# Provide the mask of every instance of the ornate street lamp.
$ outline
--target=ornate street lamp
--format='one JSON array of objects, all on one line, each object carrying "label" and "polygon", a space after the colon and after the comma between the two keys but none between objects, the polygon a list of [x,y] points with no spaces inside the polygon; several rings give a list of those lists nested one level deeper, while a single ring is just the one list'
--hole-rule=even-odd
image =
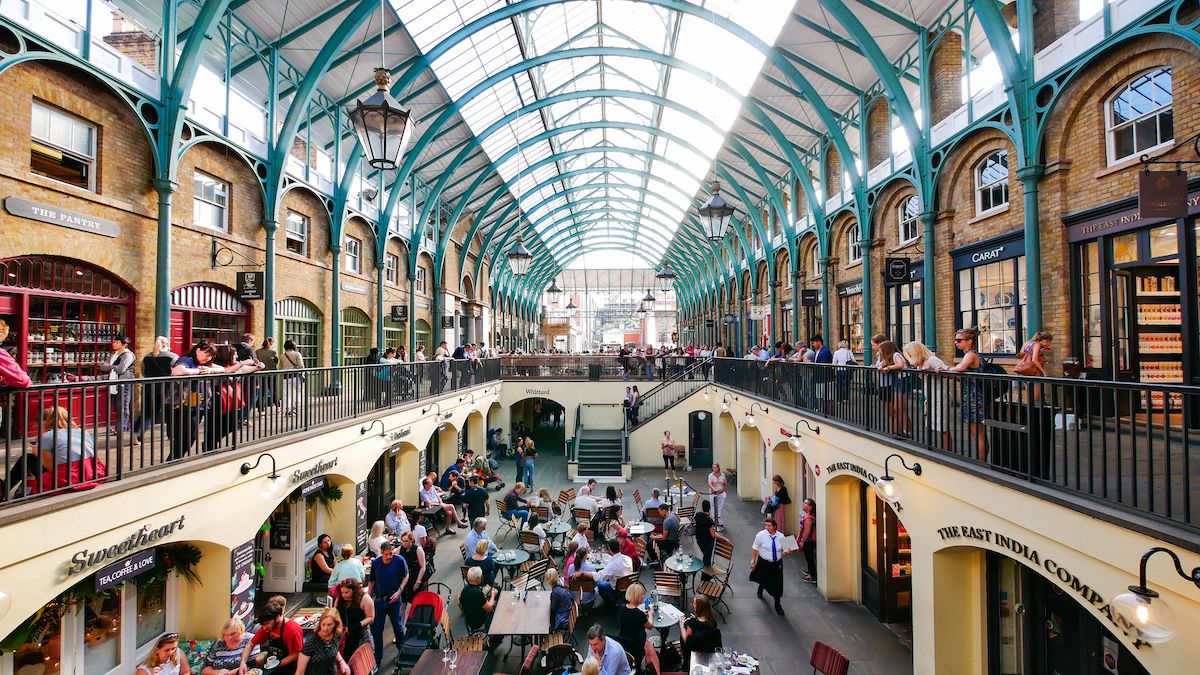
[{"label": "ornate street lamp", "polygon": [[546,290],[550,303],[557,305],[562,295],[562,290],[558,287],[555,278]]},{"label": "ornate street lamp", "polygon": [[660,287],[664,293],[668,293],[672,291],[676,276],[676,274],[665,261],[662,267],[655,276],[659,281]]},{"label": "ornate street lamp", "polygon": [[719,181],[714,181],[712,185],[713,193],[707,202],[698,209],[701,217],[701,223],[705,231],[707,238],[713,241],[719,241],[723,239],[728,229],[730,220],[735,211],[734,207],[727,203],[719,194]]},{"label": "ornate street lamp", "polygon": [[647,311],[646,307],[644,302],[640,303],[639,304],[637,310],[636,309],[637,313],[644,315]]},{"label": "ornate street lamp", "polygon": [[532,258],[532,256],[527,248],[522,244],[522,238],[518,236],[513,246],[507,254],[508,261],[514,275],[518,277],[522,277],[528,273]]},{"label": "ornate street lamp", "polygon": [[569,299],[568,303],[565,308],[567,312],[568,316],[573,316],[577,308],[573,301],[574,300]]},{"label": "ornate street lamp", "polygon": [[651,293],[650,289],[647,289],[647,295],[642,299],[642,303],[646,311],[653,311],[656,299]]}]

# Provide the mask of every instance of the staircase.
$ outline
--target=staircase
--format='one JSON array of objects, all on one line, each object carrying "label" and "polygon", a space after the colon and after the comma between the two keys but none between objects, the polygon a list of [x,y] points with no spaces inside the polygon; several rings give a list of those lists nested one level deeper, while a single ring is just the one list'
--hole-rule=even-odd
[{"label": "staircase", "polygon": [[585,481],[589,478],[594,478],[601,482],[624,482],[622,467],[624,460],[623,430],[593,429],[579,429],[579,434],[576,438],[577,447],[576,456],[578,464],[576,481]]},{"label": "staircase", "polygon": [[674,375],[641,395],[639,412],[637,424],[631,426],[626,423],[626,433],[630,433],[652,420],[664,411],[678,403],[710,383],[706,376],[705,367],[712,363],[708,362],[698,362]]}]

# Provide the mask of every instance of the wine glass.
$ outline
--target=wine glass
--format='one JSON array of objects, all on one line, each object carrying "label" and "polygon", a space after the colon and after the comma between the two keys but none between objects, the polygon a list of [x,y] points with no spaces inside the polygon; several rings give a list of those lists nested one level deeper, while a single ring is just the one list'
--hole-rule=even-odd
[{"label": "wine glass", "polygon": [[449,654],[451,647],[451,642],[447,639],[443,644],[443,654],[442,661],[444,664],[449,662]]},{"label": "wine glass", "polygon": [[456,669],[457,665],[457,661],[459,657],[459,653],[457,649],[452,649],[449,654],[449,666],[452,672]]}]

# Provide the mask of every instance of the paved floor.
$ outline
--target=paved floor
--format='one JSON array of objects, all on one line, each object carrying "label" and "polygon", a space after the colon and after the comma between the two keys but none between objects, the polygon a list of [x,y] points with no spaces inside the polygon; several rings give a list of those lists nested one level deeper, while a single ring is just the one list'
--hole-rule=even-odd
[{"label": "paved floor", "polygon": [[[756,599],[754,586],[747,580],[750,543],[761,522],[757,504],[730,499],[726,504],[727,534],[735,545],[735,567],[732,577],[734,594],[727,597],[732,613],[726,611],[728,622],[720,625],[725,646],[749,653],[763,660],[763,675],[805,672],[814,641],[824,641],[843,651],[851,659],[851,673],[903,674],[912,672],[912,653],[887,626],[878,622],[867,609],[851,603],[826,603],[815,587],[801,581],[805,564],[798,553],[785,561],[785,617],[776,616],[769,601]],[[538,435],[540,455],[536,465],[536,487],[548,487],[554,496],[567,485],[565,456],[550,449],[562,447],[561,434],[545,430]],[[462,587],[458,546],[463,534],[458,534],[439,541],[435,581],[446,583],[456,590]],[[633,480],[622,487],[627,498],[639,487],[645,497],[651,488],[664,486],[660,470],[635,470]],[[578,641],[587,649],[583,634],[595,620],[615,631],[615,617],[610,610],[600,609],[577,626]],[[501,654],[485,672],[517,673],[520,668],[520,649],[515,649],[506,661]],[[450,610],[454,635],[466,635],[460,612],[456,606]],[[708,472],[696,470],[684,476],[693,484],[702,485]],[[501,468],[501,475],[511,479],[512,466],[506,462]],[[395,657],[394,647],[388,645],[384,663]],[[503,546],[516,540],[510,533],[499,542]],[[678,629],[672,629],[669,639],[678,639]],[[497,523],[494,513],[490,520]]]}]

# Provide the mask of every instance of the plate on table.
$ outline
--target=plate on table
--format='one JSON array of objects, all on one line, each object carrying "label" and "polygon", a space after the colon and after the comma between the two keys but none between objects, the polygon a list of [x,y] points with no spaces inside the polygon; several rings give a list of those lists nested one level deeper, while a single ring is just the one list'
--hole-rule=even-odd
[{"label": "plate on table", "polygon": [[265,662],[264,667],[269,670],[272,670],[278,667],[280,662],[277,658],[271,657]]},{"label": "plate on table", "polygon": [[247,675],[264,675],[262,670],[258,668],[252,668],[247,671]]}]

